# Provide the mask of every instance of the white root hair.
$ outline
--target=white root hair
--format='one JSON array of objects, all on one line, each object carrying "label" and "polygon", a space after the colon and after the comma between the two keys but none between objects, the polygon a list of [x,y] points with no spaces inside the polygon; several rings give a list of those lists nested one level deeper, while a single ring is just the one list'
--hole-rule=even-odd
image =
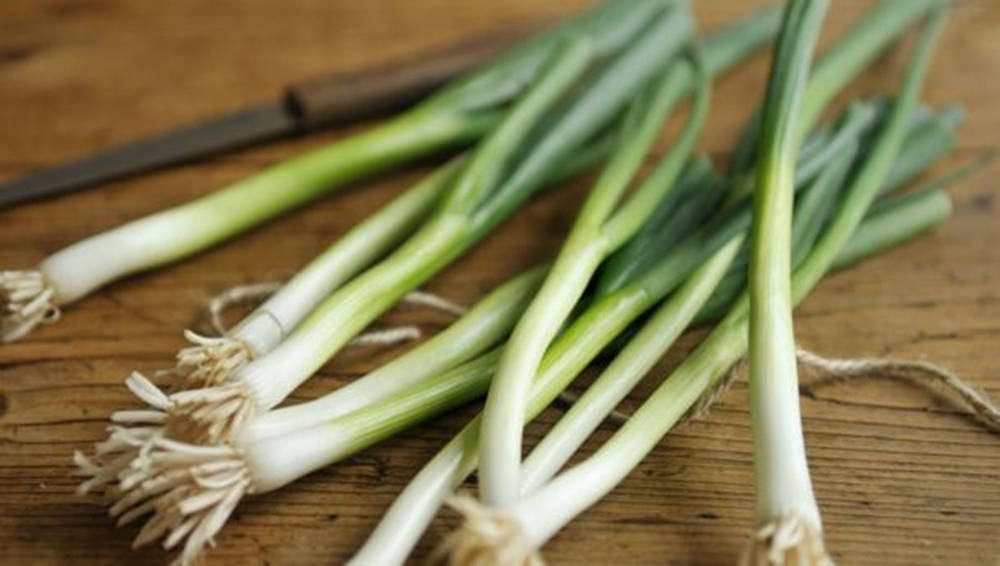
[{"label": "white root hair", "polygon": [[82,494],[113,484],[124,470],[148,468],[150,460],[148,456],[161,442],[168,441],[212,446],[227,441],[255,413],[255,405],[236,384],[168,395],[140,373],[134,372],[125,382],[134,395],[147,405],[146,409],[116,411],[111,417],[113,425],[108,427],[108,438],[95,444],[95,456],[91,460],[78,453],[75,457],[79,474],[87,478],[77,489]]},{"label": "white root hair", "polygon": [[52,324],[60,318],[61,312],[54,300],[55,290],[39,270],[9,270],[0,272],[0,301],[3,305],[0,315],[0,339],[5,343],[16,341],[26,335],[39,324]]},{"label": "white root hair", "polygon": [[255,358],[254,351],[247,343],[229,336],[207,337],[185,329],[184,336],[193,345],[181,349],[176,356],[176,365],[171,374],[175,377],[174,388],[179,389],[193,389],[217,386],[223,383],[240,369]]},{"label": "white root hair", "polygon": [[428,562],[433,563],[447,562],[451,566],[544,566],[544,562],[537,550],[526,536],[520,526],[513,518],[481,504],[474,498],[462,494],[448,499],[445,503],[463,516],[463,523],[459,529],[448,536],[432,554]]},{"label": "white root hair", "polygon": [[212,387],[181,391],[168,395],[139,372],[133,372],[126,380],[126,385],[135,396],[148,405],[148,409],[116,411],[111,417],[112,422],[131,427],[158,427],[165,436],[188,443],[209,445],[227,441],[248,421],[256,414],[257,406],[253,393],[247,385],[235,381]]},{"label": "white root hair", "polygon": [[825,550],[821,530],[796,514],[787,514],[758,528],[753,534],[741,561],[742,566],[832,566],[834,563]]},{"label": "white root hair", "polygon": [[163,547],[169,550],[185,541],[175,564],[185,566],[193,564],[206,545],[214,543],[214,538],[243,497],[254,492],[253,477],[240,451],[230,446],[195,446],[157,436],[147,437],[142,434],[134,437],[130,434],[116,439],[122,443],[142,442],[142,453],[137,459],[107,452],[92,460],[77,452],[74,457],[78,475],[89,478],[80,487],[81,493],[102,485],[113,502],[108,512],[121,527],[145,516],[150,515],[134,540],[133,547],[137,548],[163,538]]}]

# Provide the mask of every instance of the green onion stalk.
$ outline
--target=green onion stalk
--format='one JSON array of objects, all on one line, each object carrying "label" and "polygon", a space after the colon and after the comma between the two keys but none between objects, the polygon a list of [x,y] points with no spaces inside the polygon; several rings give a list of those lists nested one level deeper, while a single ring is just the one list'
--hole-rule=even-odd
[{"label": "green onion stalk", "polygon": [[[637,99],[630,110],[623,133],[625,140],[609,161],[584,204],[544,284],[515,328],[506,346],[483,413],[483,464],[480,477],[483,499],[494,506],[516,497],[521,453],[522,422],[509,416],[524,414],[527,391],[546,350],[576,305],[601,262],[629,239],[646,221],[658,202],[672,189],[686,159],[691,152],[708,110],[708,80],[701,64],[683,60],[674,64],[653,87]],[[613,211],[655,140],[662,122],[685,92],[693,75],[697,85],[694,107],[679,140],[617,212]]]},{"label": "green onion stalk", "polygon": [[[668,377],[615,434],[590,457],[535,489],[515,504],[504,509],[505,526],[518,532],[517,538],[537,548],[556,532],[561,525],[552,515],[569,517],[595,503],[623,479],[673,426],[717,383],[748,350],[751,296],[746,292],[727,315],[685,361]],[[798,303],[806,296],[841,254],[852,255],[845,246],[850,242],[884,180],[899,149],[909,114],[913,111],[934,41],[942,26],[944,11],[935,13],[921,40],[889,119],[862,167],[852,179],[837,211],[815,246],[791,277],[792,302]],[[787,546],[776,552],[775,544],[806,537],[802,530],[765,528],[757,531],[744,563],[815,563],[828,560],[813,551],[801,548],[796,552]],[[943,189],[934,189],[910,201],[897,203],[898,208],[888,207],[880,213],[899,212],[893,219],[901,223],[915,220],[914,229],[921,229],[929,210],[932,217],[947,199]],[[650,333],[634,347],[641,348],[643,341],[655,339],[656,333]],[[897,241],[893,235],[881,232],[886,242]],[[940,203],[921,210],[924,205],[933,201]]]},{"label": "green onion stalk", "polygon": [[0,271],[0,338],[4,343],[20,339],[39,324],[57,321],[62,307],[78,300],[116,279],[173,262],[208,248],[327,193],[364,178],[432,154],[473,142],[497,125],[515,99],[540,78],[545,63],[567,38],[578,37],[590,39],[595,56],[607,56],[621,50],[670,0],[612,0],[503,54],[493,63],[449,85],[420,104],[379,126],[281,163],[196,200],[141,218],[71,245],[47,257],[35,269]]},{"label": "green onion stalk", "polygon": [[[780,560],[821,562],[829,560],[823,551],[818,513],[810,484],[799,410],[794,337],[791,332],[792,300],[800,300],[828,269],[845,242],[854,231],[874,199],[901,147],[907,121],[917,105],[920,89],[933,48],[945,21],[945,9],[937,9],[921,38],[903,86],[866,166],[860,170],[844,204],[811,255],[796,271],[794,280],[777,282],[779,274],[768,277],[762,270],[775,268],[767,265],[766,246],[757,249],[752,260],[749,284],[749,343],[751,410],[754,426],[756,481],[757,485],[756,528],[749,551],[749,559],[756,564],[773,563],[776,557]],[[758,241],[768,237],[762,220],[757,235]]]},{"label": "green onion stalk", "polygon": [[754,426],[757,497],[753,556],[754,564],[831,564],[823,543],[821,520],[808,469],[799,411],[796,350],[792,318],[791,279],[792,219],[795,165],[799,149],[804,93],[811,59],[828,4],[826,0],[792,0],[787,4],[785,20],[772,66],[763,113],[756,166],[756,184],[750,254],[749,285],[750,310],[749,329],[750,407]]}]

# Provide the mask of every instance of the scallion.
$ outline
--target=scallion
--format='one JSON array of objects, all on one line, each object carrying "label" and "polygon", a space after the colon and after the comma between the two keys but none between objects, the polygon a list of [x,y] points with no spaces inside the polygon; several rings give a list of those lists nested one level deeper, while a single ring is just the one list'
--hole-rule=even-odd
[{"label": "scallion", "polygon": [[799,412],[796,350],[792,319],[791,280],[792,217],[796,158],[799,148],[804,93],[812,55],[828,4],[827,0],[790,0],[770,74],[759,143],[750,254],[749,285],[750,308],[749,329],[750,402],[754,433],[757,496],[753,564],[830,564],[824,547],[819,509],[812,491]]},{"label": "scallion", "polygon": [[600,263],[631,237],[649,217],[656,205],[672,188],[704,122],[708,107],[708,77],[697,63],[694,74],[699,85],[693,110],[679,140],[619,211],[614,209],[656,138],[662,121],[686,90],[691,73],[687,61],[679,61],[671,68],[649,93],[651,100],[639,99],[626,118],[625,141],[612,157],[583,205],[546,281],[514,330],[506,346],[483,413],[483,464],[480,477],[483,498],[493,504],[500,504],[517,495],[518,475],[520,465],[522,422],[509,416],[524,414],[527,392],[547,348],[579,300]]}]

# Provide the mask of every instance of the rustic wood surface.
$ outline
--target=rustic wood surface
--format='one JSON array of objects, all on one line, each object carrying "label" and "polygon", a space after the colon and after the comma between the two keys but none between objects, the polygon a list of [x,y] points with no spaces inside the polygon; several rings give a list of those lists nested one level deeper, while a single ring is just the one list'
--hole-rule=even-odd
[{"label": "rustic wood surface", "polygon": [[[352,69],[495,28],[550,21],[585,7],[589,0],[518,0],[484,3],[461,0],[247,1],[14,0],[0,3],[0,175],[4,178],[113,144],[266,99],[288,82],[333,69]],[[167,555],[156,549],[134,552],[129,548],[134,529],[116,530],[96,499],[74,496],[69,454],[100,438],[109,412],[133,403],[120,381],[131,370],[152,371],[170,364],[184,327],[205,328],[200,313],[210,295],[232,285],[287,277],[348,227],[418,177],[424,167],[383,177],[274,221],[253,233],[187,261],[113,284],[67,310],[61,322],[13,345],[0,346],[0,562],[7,564],[162,563]],[[832,553],[842,564],[997,564],[1000,548],[1000,443],[945,400],[901,382],[881,381],[812,390],[802,401],[810,461]],[[830,356],[870,355],[925,359],[945,365],[1000,400],[1000,364],[994,356],[1000,339],[1000,240],[995,167],[954,189],[956,215],[945,227],[827,280],[797,313],[800,344]],[[553,564],[727,564],[736,560],[749,527],[752,502],[751,444],[745,384],[737,384],[707,418],[669,436],[617,490],[566,528],[544,550]],[[210,554],[209,564],[339,564],[361,543],[402,486],[475,408],[471,407],[433,421],[282,490],[242,503]],[[0,267],[28,267],[60,247],[109,227],[180,202],[348,133],[343,130],[263,147],[0,213]],[[951,166],[996,145],[1000,122],[1000,1],[961,1],[937,55],[925,97],[935,105],[959,100],[969,111]],[[432,281],[428,289],[469,304],[501,280],[555,251],[587,184],[582,181],[529,204],[487,241]],[[724,158],[738,126],[761,97],[768,59],[761,55],[720,82],[702,147],[716,158]],[[299,399],[312,398],[350,380],[402,350],[346,352],[294,394]],[[852,93],[892,90],[905,58],[897,48],[865,74]],[[770,0],[757,1],[701,2],[696,9],[702,29],[712,29]],[[829,12],[825,43],[842,31],[872,2],[837,0]],[[385,319],[420,323],[428,331],[440,330],[449,320],[440,314],[404,307]],[[417,551],[421,557],[457,520],[444,512]],[[528,430],[533,441],[558,413],[554,408]],[[654,375],[661,376],[681,355],[673,352]],[[697,337],[688,336],[677,351],[688,349]]]}]

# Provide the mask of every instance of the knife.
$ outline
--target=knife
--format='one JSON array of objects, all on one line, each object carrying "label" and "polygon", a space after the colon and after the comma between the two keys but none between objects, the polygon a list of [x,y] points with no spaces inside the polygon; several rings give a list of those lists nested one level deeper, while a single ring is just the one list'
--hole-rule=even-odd
[{"label": "knife", "polygon": [[168,166],[186,162],[284,137],[299,135],[324,128],[375,117],[408,106],[456,76],[475,68],[510,45],[526,33],[506,31],[468,39],[441,49],[430,51],[365,70],[335,73],[306,80],[289,86],[278,101],[251,107],[179,129],[121,145],[69,162],[38,170],[16,179],[0,184],[0,208],[22,202],[67,192]]}]

